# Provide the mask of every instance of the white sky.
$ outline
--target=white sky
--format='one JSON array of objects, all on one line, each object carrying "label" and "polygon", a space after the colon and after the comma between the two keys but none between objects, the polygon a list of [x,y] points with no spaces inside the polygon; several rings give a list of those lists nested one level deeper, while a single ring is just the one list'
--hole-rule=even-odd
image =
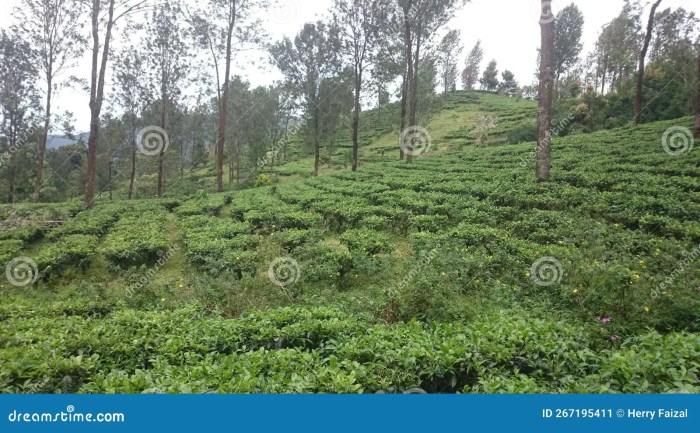
[{"label": "white sky", "polygon": [[[457,14],[447,27],[462,30],[465,57],[477,40],[481,39],[484,52],[484,67],[489,60],[494,59],[498,62],[499,72],[509,68],[521,84],[533,83],[537,50],[540,42],[539,16],[540,10],[540,0],[472,0]],[[313,21],[324,16],[331,6],[334,0],[283,0],[264,17],[273,42],[284,36],[294,36],[305,22]],[[624,0],[575,0],[575,4],[582,10],[584,17],[584,54],[592,50],[601,27],[615,17],[621,9]],[[77,120],[76,131],[88,130],[89,117],[88,97],[84,92],[63,88],[56,99],[55,114],[70,110]],[[233,63],[232,73],[244,76],[253,86],[267,84],[283,78],[275,68],[258,61],[255,65]],[[0,0],[0,28],[6,28],[11,24],[10,11],[22,0]],[[663,0],[660,9],[683,7],[700,15],[700,1],[676,0]],[[89,78],[89,57],[81,61],[81,66],[71,73],[83,78]],[[553,0],[553,9],[555,13],[572,1]]]}]

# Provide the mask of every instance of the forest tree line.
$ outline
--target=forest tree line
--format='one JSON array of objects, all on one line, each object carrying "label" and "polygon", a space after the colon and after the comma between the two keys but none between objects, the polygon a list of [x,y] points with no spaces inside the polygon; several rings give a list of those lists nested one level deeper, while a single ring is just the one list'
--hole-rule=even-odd
[{"label": "forest tree line", "polygon": [[[128,198],[164,196],[173,182],[192,178],[199,169],[213,168],[214,185],[204,186],[218,191],[253,184],[258,175],[296,158],[314,156],[313,176],[341,150],[350,169],[357,170],[363,129],[383,127],[388,131],[419,125],[430,115],[434,93],[478,89],[518,98],[538,99],[541,73],[518,82],[513,73],[489,59],[478,40],[464,58],[461,31],[446,26],[467,0],[337,0],[325,18],[305,24],[294,37],[273,41],[265,33],[271,0],[208,0],[197,4],[182,0],[155,3],[147,0],[23,0],[13,14],[15,24],[0,33],[0,181],[5,188],[0,200],[8,203],[23,201],[59,201],[81,196],[90,207],[96,197],[125,187]],[[552,119],[573,116],[562,135],[683,116],[696,111],[697,68],[700,46],[697,17],[684,9],[664,8],[660,0],[646,17],[642,2],[627,0],[617,17],[602,28],[593,52],[583,53],[584,16],[574,3],[562,8],[553,21],[552,72]],[[47,150],[48,133],[78,136],[71,113],[55,113],[55,96],[66,86],[85,90],[91,113],[90,131],[84,143]],[[265,68],[280,70],[285,79],[267,86],[253,87],[237,73],[251,51],[266,53]],[[139,152],[139,131],[154,125],[167,132],[168,147],[147,158]],[[536,124],[526,122],[511,134],[512,142],[537,140]],[[87,68],[86,58],[90,58],[89,80],[81,80],[69,75],[76,67]],[[370,119],[362,114],[367,107],[378,109]],[[396,159],[412,160],[397,147]]]}]

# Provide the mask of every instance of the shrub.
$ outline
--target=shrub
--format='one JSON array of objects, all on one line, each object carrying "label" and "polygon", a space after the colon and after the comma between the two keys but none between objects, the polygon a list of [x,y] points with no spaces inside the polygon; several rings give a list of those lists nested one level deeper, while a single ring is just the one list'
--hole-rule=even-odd
[{"label": "shrub", "polygon": [[40,272],[43,272],[50,267],[50,273],[61,273],[72,267],[82,268],[84,269],[97,250],[98,240],[97,236],[93,235],[66,235],[58,241],[45,244],[41,246],[36,255],[35,260]]},{"label": "shrub", "polygon": [[362,228],[364,229],[352,229],[345,232],[341,237],[342,242],[353,252],[360,252],[366,255],[374,255],[389,251],[389,238],[383,233],[368,229]]},{"label": "shrub", "polygon": [[155,263],[162,254],[172,246],[166,235],[166,219],[164,211],[148,211],[141,214],[128,214],[123,216],[106,237],[101,252],[114,264],[120,266],[133,266],[145,264],[149,265]]}]

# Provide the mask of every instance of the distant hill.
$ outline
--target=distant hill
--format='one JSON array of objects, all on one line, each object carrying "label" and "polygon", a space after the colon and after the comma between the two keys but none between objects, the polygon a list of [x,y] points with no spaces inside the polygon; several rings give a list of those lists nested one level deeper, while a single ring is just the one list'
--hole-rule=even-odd
[{"label": "distant hill", "polygon": [[47,145],[47,149],[56,149],[64,146],[82,142],[86,144],[89,136],[89,132],[85,132],[77,135],[73,138],[63,135],[49,135]]}]

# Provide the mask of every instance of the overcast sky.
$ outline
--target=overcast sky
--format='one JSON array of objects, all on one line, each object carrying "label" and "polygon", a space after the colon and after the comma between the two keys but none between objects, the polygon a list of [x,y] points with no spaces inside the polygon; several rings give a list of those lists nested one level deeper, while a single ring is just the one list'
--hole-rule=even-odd
[{"label": "overcast sky", "polygon": [[[481,39],[484,52],[484,63],[482,69],[489,60],[495,59],[501,72],[505,69],[512,70],[520,84],[531,84],[534,77],[536,54],[540,41],[539,17],[541,0],[471,0],[451,21],[447,28],[462,30],[465,57],[477,40]],[[326,15],[334,0],[282,0],[264,19],[268,24],[268,29],[273,41],[286,36],[294,36],[305,22],[313,21]],[[585,19],[584,30],[584,54],[592,50],[602,26],[618,15],[624,0],[576,0],[576,4],[582,11]],[[63,89],[56,99],[56,112],[71,111],[77,120],[76,130],[80,131],[87,130],[89,121],[88,95],[80,91]],[[275,68],[259,62],[234,63],[232,73],[244,76],[254,85],[269,84],[282,78]],[[700,15],[700,0],[662,0],[661,9],[683,7]],[[5,28],[12,23],[8,13],[22,0],[0,0],[0,28]],[[72,74],[87,79],[90,74],[88,56]],[[555,13],[572,1],[553,0],[553,8]]]}]

